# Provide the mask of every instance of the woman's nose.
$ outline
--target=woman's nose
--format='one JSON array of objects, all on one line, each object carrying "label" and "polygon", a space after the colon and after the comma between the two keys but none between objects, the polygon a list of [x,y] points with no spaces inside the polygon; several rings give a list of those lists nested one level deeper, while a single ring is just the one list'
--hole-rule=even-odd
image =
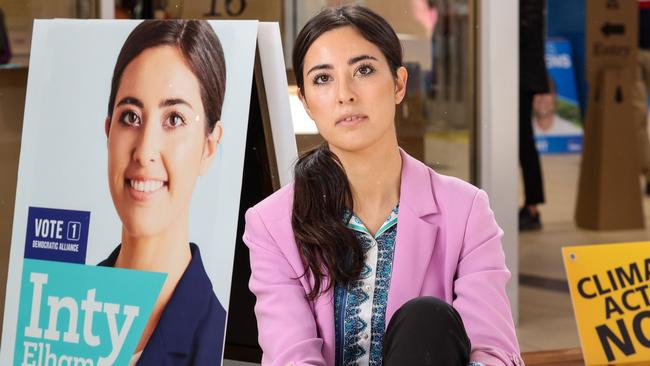
[{"label": "woman's nose", "polygon": [[138,136],[133,152],[133,160],[140,165],[146,166],[156,162],[159,158],[159,138],[158,133],[152,125],[145,122],[144,126],[140,128]]},{"label": "woman's nose", "polygon": [[356,96],[352,88],[351,82],[343,78],[338,84],[338,94],[337,96],[339,104],[351,103],[356,100]]}]

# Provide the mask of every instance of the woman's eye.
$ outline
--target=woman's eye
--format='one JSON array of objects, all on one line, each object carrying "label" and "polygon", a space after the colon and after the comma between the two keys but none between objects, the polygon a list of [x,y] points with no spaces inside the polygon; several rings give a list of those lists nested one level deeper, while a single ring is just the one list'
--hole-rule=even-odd
[{"label": "woman's eye", "polygon": [[357,70],[358,73],[363,76],[372,74],[374,72],[374,68],[372,66],[368,65],[362,65],[364,66],[360,66]]},{"label": "woman's eye", "polygon": [[320,74],[322,75],[318,75],[315,77],[313,82],[318,85],[321,84],[323,84],[329,81],[330,79],[329,75],[325,74]]},{"label": "woman's eye", "polygon": [[124,124],[132,126],[136,126],[140,124],[140,118],[135,112],[131,111],[126,111],[121,114],[119,121]]},{"label": "woman's eye", "polygon": [[183,117],[175,113],[170,115],[169,116],[166,121],[167,128],[168,127],[174,128],[179,127],[185,124]]}]

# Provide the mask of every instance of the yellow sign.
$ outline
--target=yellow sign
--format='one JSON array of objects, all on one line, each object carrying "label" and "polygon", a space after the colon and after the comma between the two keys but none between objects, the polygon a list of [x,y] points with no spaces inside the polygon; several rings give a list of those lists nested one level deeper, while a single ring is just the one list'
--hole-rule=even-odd
[{"label": "yellow sign", "polygon": [[628,243],[566,247],[562,249],[564,262],[584,357],[586,365],[623,364],[644,362],[650,364],[650,242]]}]

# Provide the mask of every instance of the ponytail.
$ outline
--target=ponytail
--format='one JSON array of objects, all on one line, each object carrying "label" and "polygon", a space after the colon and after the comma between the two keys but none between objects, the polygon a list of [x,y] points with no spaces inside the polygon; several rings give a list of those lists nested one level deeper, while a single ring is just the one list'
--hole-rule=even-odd
[{"label": "ponytail", "polygon": [[[301,156],[295,166],[294,198],[292,216],[292,226],[298,248],[306,267],[305,271],[302,275],[313,280],[314,285],[307,298],[312,301],[323,292],[327,291],[335,284],[358,279],[364,262],[364,254],[360,244],[354,235],[346,226],[346,209],[351,214],[353,204],[351,191],[347,177],[340,161],[336,155],[330,151],[326,143],[325,143]],[[326,287],[321,288],[325,281],[327,276]]]}]

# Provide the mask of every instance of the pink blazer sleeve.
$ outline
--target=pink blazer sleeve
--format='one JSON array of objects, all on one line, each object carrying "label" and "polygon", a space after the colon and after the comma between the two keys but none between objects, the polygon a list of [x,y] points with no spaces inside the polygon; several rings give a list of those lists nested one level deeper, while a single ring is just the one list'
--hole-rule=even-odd
[{"label": "pink blazer sleeve", "polygon": [[245,218],[246,223],[243,240],[249,248],[252,273],[249,284],[250,289],[256,296],[255,312],[259,331],[259,343],[263,351],[262,366],[278,366],[292,365],[299,366],[326,366],[322,353],[323,340],[319,338],[312,305],[305,297],[305,290],[299,277],[303,272],[294,268],[269,232],[264,221],[254,207],[247,211]]},{"label": "pink blazer sleeve", "polygon": [[489,206],[487,194],[479,189],[473,201],[471,210],[467,219],[462,249],[460,255],[454,287],[455,298],[452,304],[460,314],[472,344],[471,360],[487,365],[523,365],[516,336],[508,299],[505,290],[510,273],[506,267],[501,240],[503,232],[497,224],[493,213]]}]

